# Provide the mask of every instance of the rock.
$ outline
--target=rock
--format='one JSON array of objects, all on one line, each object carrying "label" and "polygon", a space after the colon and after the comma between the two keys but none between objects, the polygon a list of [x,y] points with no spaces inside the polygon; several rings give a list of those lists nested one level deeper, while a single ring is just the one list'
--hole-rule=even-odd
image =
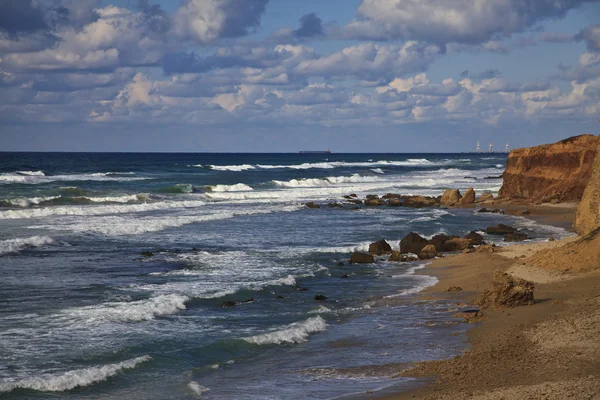
[{"label": "rock", "polygon": [[465,206],[474,204],[476,195],[474,189],[470,186],[459,201],[460,206]]},{"label": "rock", "polygon": [[389,193],[382,196],[382,199],[402,199],[403,196],[399,194]]},{"label": "rock", "polygon": [[435,246],[438,253],[444,251],[444,247],[443,246],[445,242],[446,241],[457,237],[455,236],[450,236],[443,234],[435,234],[429,242]]},{"label": "rock", "polygon": [[496,252],[496,247],[494,244],[490,244],[488,245],[482,245],[475,248],[475,252],[480,253],[492,253]]},{"label": "rock", "polygon": [[430,243],[428,240],[413,232],[411,232],[403,238],[400,242],[400,249],[401,253],[408,253],[419,254],[424,247]]},{"label": "rock", "polygon": [[477,177],[471,176],[464,176],[463,179],[468,179],[477,180]]},{"label": "rock", "polygon": [[532,213],[527,209],[523,209],[525,210],[520,210],[515,213],[515,215],[520,216],[524,216],[529,215]]},{"label": "rock", "polygon": [[363,203],[363,201],[358,199],[354,199],[352,200],[348,200],[348,203],[362,205]]},{"label": "rock", "polygon": [[496,179],[501,179],[504,177],[501,175],[497,175],[499,176],[487,176],[483,178],[487,180]]},{"label": "rock", "polygon": [[388,261],[395,262],[401,262],[406,260],[400,251],[392,251],[392,253]]},{"label": "rock", "polygon": [[548,240],[548,242],[553,242],[556,240],[552,237],[549,237]]},{"label": "rock", "polygon": [[307,208],[316,209],[320,208],[320,205],[314,202],[309,202],[304,204]]},{"label": "rock", "polygon": [[373,255],[378,255],[389,254],[393,251],[391,247],[386,241],[382,239],[369,245],[369,253]]},{"label": "rock", "polygon": [[521,199],[532,203],[542,199],[550,201],[554,198],[562,202],[571,201],[579,201],[582,197],[592,174],[593,165],[600,145],[600,137],[592,135],[581,135],[566,139],[556,143],[527,148],[518,149],[511,151],[508,157],[506,170],[503,174],[503,185],[499,194],[506,200],[515,199]]},{"label": "rock", "polygon": [[483,314],[480,310],[467,310],[453,315],[453,317],[457,318],[461,318],[467,323],[476,323],[480,322],[485,319],[484,315]]},{"label": "rock", "polygon": [[342,261],[340,261],[335,264],[338,266],[343,266],[346,264]]},{"label": "rock", "polygon": [[405,196],[403,199],[403,205],[407,207],[418,208],[435,206],[439,204],[437,200],[434,198],[426,196],[416,195],[418,196]]},{"label": "rock", "polygon": [[304,292],[308,291],[308,288],[302,287],[299,288],[296,288],[299,290],[297,291]]},{"label": "rock", "polygon": [[153,257],[154,255],[154,253],[149,251],[145,251],[140,254],[144,257]]},{"label": "rock", "polygon": [[470,240],[469,239],[459,238],[454,238],[447,240],[444,242],[443,249],[447,252],[462,251],[473,247]]},{"label": "rock", "polygon": [[276,296],[277,299],[284,299],[284,296],[280,295]]},{"label": "rock", "polygon": [[341,275],[340,278],[344,279],[348,279],[349,277],[349,275],[347,274],[343,274],[345,275]]},{"label": "rock", "polygon": [[323,301],[328,300],[328,297],[327,297],[323,295],[316,295],[314,298],[314,300],[319,301]]},{"label": "rock", "polygon": [[368,200],[380,199],[379,198],[379,196],[377,195],[370,194],[372,195],[367,195],[364,197]]},{"label": "rock", "polygon": [[534,303],[534,283],[518,278],[514,278],[507,274],[502,272],[496,271],[493,276],[492,289],[484,292],[477,302],[482,308],[491,307],[514,307],[524,305],[530,305]]},{"label": "rock", "polygon": [[236,304],[244,304],[251,303],[255,301],[255,298],[252,298],[248,299],[244,301],[242,301]]},{"label": "rock", "polygon": [[470,231],[464,238],[470,240],[471,244],[476,245],[480,245],[485,244],[485,241],[483,240],[483,236],[474,231]]},{"label": "rock", "polygon": [[576,233],[582,236],[585,236],[589,234],[600,226],[600,144],[597,150],[597,155],[593,163],[591,175],[577,210],[573,226]]},{"label": "rock", "polygon": [[510,233],[505,235],[504,240],[506,242],[516,242],[523,241],[527,239],[528,239],[528,235],[524,233],[517,232],[515,233]]},{"label": "rock", "polygon": [[349,197],[355,198],[359,197],[357,195],[353,193],[354,194],[350,194]]},{"label": "rock", "polygon": [[441,205],[446,206],[454,206],[459,205],[462,196],[461,195],[459,190],[457,189],[447,189],[442,195],[440,201]]},{"label": "rock", "polygon": [[439,256],[439,255],[436,249],[435,245],[431,244],[424,246],[423,248],[418,255],[419,259],[423,260],[432,259]]},{"label": "rock", "polygon": [[512,233],[514,233],[517,231],[515,228],[502,224],[497,224],[499,225],[487,227],[485,231],[487,234],[494,235],[504,235]]},{"label": "rock", "polygon": [[458,292],[464,290],[461,287],[457,286],[452,286],[447,289],[448,292]]},{"label": "rock", "polygon": [[330,208],[342,208],[344,207],[340,204],[336,202],[332,203],[328,203],[327,207]]},{"label": "rock", "polygon": [[480,202],[485,202],[494,200],[494,196],[493,195],[489,193],[485,193],[480,196],[478,200]]},{"label": "rock", "polygon": [[356,194],[351,194],[349,195],[343,196],[344,199],[350,200],[354,199],[358,197]]},{"label": "rock", "polygon": [[224,308],[228,308],[237,306],[235,305],[237,304],[233,301],[225,301],[221,303],[221,307]]},{"label": "rock", "polygon": [[364,201],[364,205],[367,206],[381,206],[385,205],[385,200],[383,200],[376,198],[368,198]]},{"label": "rock", "polygon": [[386,205],[392,207],[399,207],[403,205],[402,201],[399,199],[395,198],[391,198],[386,201]]},{"label": "rock", "polygon": [[360,264],[373,263],[375,262],[374,257],[370,254],[356,252],[351,255],[351,257],[349,263],[352,264]]}]

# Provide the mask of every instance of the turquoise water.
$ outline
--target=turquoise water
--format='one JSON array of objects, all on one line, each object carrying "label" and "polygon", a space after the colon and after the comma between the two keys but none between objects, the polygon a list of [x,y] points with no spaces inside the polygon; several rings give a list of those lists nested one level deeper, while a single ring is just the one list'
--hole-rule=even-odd
[{"label": "turquoise water", "polygon": [[[447,304],[421,302],[413,295],[435,279],[414,274],[422,263],[395,264],[380,260],[374,265],[360,266],[345,264],[353,250],[366,250],[370,242],[384,238],[394,246],[410,230],[428,236],[441,232],[462,235],[501,221],[528,229],[533,241],[565,233],[518,218],[459,210],[393,208],[337,209],[306,209],[301,203],[336,201],[348,194],[389,193],[440,195],[445,189],[474,187],[478,193],[498,191],[506,155],[442,154],[100,154],[0,153],[0,398],[179,399],[329,399],[411,382],[390,376],[410,362],[451,356],[464,347],[463,338],[448,334],[465,328],[440,324],[448,319]],[[221,308],[224,301],[243,302],[235,307]],[[323,302],[313,300],[318,293],[329,297]]]}]

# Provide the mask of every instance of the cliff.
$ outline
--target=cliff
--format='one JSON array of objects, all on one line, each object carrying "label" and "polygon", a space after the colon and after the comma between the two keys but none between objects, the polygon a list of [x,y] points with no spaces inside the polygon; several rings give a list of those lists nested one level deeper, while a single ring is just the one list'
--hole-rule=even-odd
[{"label": "cliff", "polygon": [[591,177],[583,195],[576,214],[574,224],[574,229],[578,234],[583,236],[588,234],[600,226],[600,147],[597,148],[598,152],[592,167]]},{"label": "cliff", "polygon": [[507,163],[507,167],[503,175],[503,185],[499,194],[503,199],[521,199],[529,202],[548,201],[553,198],[562,201],[579,201],[582,197],[592,172],[592,166],[600,145],[600,138],[593,135],[581,135],[566,139],[556,143],[527,148],[516,149],[510,152]]}]

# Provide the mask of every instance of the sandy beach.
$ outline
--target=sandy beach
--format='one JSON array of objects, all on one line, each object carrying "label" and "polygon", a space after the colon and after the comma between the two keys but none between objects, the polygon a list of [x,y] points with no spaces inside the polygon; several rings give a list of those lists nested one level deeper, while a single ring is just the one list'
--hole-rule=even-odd
[{"label": "sandy beach", "polygon": [[[483,320],[467,332],[470,349],[452,359],[419,363],[413,368],[403,372],[401,376],[427,378],[431,383],[420,389],[387,397],[391,400],[418,399],[575,399],[600,399],[600,342],[597,337],[600,330],[600,271],[581,273],[555,271],[527,265],[530,256],[548,254],[581,240],[576,236],[561,240],[538,243],[520,244],[498,249],[495,253],[477,253],[453,255],[438,259],[419,272],[437,277],[440,282],[422,292],[422,299],[438,300],[443,299],[469,303],[478,297],[482,291],[489,288],[495,271],[500,271],[535,282],[535,300],[534,305],[495,309],[487,308],[483,310]],[[527,217],[543,223],[569,227],[577,205],[521,206],[496,204],[508,213],[515,213],[526,207],[531,213]],[[447,292],[453,286],[462,287],[461,292]]]}]

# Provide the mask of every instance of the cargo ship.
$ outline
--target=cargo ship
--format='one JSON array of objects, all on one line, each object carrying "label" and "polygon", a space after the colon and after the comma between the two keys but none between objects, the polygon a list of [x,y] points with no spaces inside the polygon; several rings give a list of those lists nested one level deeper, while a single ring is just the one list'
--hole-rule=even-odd
[{"label": "cargo ship", "polygon": [[324,151],[299,151],[299,154],[331,154],[331,151],[328,149]]}]

